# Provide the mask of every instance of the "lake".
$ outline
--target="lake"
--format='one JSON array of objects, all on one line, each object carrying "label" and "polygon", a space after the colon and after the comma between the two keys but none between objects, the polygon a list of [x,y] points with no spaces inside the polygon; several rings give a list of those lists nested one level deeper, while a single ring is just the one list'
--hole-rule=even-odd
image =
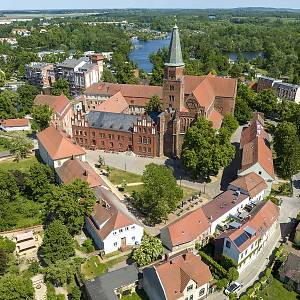
[{"label": "lake", "polygon": [[[250,52],[241,52],[241,54],[244,58],[246,61],[250,61],[254,59],[259,56],[263,58],[265,57],[266,53],[261,51],[254,51]],[[237,62],[238,58],[238,53],[236,52],[228,52],[230,53],[224,53],[230,58],[228,59],[232,62]]]},{"label": "lake", "polygon": [[139,68],[144,70],[148,73],[152,72],[152,65],[149,59],[149,55],[152,53],[157,52],[160,48],[167,47],[169,46],[171,37],[169,35],[167,38],[159,40],[140,41],[136,39],[132,40],[134,47],[130,53],[130,58],[133,62],[137,64]]}]

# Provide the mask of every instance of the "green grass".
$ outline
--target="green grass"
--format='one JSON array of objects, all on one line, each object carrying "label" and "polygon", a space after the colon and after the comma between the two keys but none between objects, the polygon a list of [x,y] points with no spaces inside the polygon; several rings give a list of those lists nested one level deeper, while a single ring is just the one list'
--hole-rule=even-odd
[{"label": "green grass", "polygon": [[109,179],[113,184],[117,185],[122,184],[123,180],[124,180],[128,183],[132,183],[141,182],[142,176],[137,174],[132,173],[118,169],[114,168],[112,168],[112,170],[109,176]]},{"label": "green grass", "polygon": [[265,300],[279,300],[283,299],[290,300],[296,300],[298,295],[297,293],[293,291],[291,292],[286,289],[280,281],[274,278],[271,283],[266,286],[259,294],[259,296],[263,298]]},{"label": "green grass", "polygon": [[101,275],[107,272],[107,266],[104,264],[102,262],[101,264],[98,256],[94,256],[87,260],[81,267],[81,271],[85,278],[86,279],[90,279]]},{"label": "green grass", "polygon": [[119,263],[125,261],[128,257],[128,255],[125,255],[120,257],[110,260],[111,261],[108,261],[105,265],[108,267],[106,268],[110,268]]},{"label": "green grass", "polygon": [[126,296],[122,296],[121,300],[149,300],[148,296],[146,294],[143,290],[138,290],[137,292],[133,293],[130,295]]},{"label": "green grass", "polygon": [[35,156],[34,156],[24,159],[23,159],[18,162],[11,160],[0,161],[0,169],[4,171],[8,171],[17,170],[25,172],[28,172],[31,165],[32,166],[36,161],[37,163],[37,160]]},{"label": "green grass", "polygon": [[143,189],[143,185],[138,185],[136,186],[128,186],[126,187],[124,192],[130,194],[130,195],[134,192],[132,191],[141,192]]},{"label": "green grass", "polygon": [[118,251],[115,251],[105,255],[106,260],[107,259],[115,256],[121,254],[121,251],[117,250]]},{"label": "green grass", "polygon": [[183,191],[183,200],[189,199],[192,196],[199,193],[199,191],[194,189],[185,187],[181,187]]}]

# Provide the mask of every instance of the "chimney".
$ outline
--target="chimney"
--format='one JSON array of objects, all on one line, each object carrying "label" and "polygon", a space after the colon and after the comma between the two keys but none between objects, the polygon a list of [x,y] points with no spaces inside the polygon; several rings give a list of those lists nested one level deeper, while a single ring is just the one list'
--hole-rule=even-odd
[{"label": "chimney", "polygon": [[184,262],[186,259],[186,253],[182,255]]},{"label": "chimney", "polygon": [[72,155],[71,160],[75,160],[75,155]]},{"label": "chimney", "polygon": [[83,174],[84,176],[88,176],[88,171],[86,169]]}]

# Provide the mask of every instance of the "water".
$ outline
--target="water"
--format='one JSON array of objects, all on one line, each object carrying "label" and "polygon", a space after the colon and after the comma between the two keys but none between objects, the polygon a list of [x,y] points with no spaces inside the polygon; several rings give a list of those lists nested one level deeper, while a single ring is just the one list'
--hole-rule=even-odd
[{"label": "water", "polygon": [[[261,57],[265,57],[265,52],[259,51],[253,51],[251,52],[241,52],[241,54],[244,58],[246,61],[250,61],[260,56]],[[233,62],[237,62],[239,54],[236,52],[230,52],[225,54],[229,57],[229,60]]]},{"label": "water", "polygon": [[132,42],[134,46],[134,48],[131,52],[130,54],[130,58],[133,62],[137,64],[139,68],[144,70],[148,73],[152,72],[152,67],[153,67],[149,59],[149,55],[152,53],[157,52],[160,48],[167,47],[169,46],[170,42],[170,37],[169,35],[166,39],[156,40],[140,41],[136,39],[135,38]]}]

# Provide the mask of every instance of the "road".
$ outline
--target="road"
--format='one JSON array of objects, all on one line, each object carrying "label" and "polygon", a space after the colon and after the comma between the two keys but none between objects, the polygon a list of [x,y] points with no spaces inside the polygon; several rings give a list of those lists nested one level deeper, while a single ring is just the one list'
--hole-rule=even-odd
[{"label": "road", "polygon": [[[265,270],[269,262],[269,258],[276,247],[279,246],[279,241],[290,233],[293,227],[293,222],[290,221],[295,218],[297,214],[300,210],[300,199],[297,197],[281,197],[283,201],[280,209],[279,224],[276,231],[270,237],[265,246],[256,259],[247,267],[242,272],[238,281],[243,283],[244,285],[240,293],[242,293],[258,279],[261,272]],[[211,295],[206,299],[213,300],[222,300],[228,298],[222,293],[215,293]]]}]

